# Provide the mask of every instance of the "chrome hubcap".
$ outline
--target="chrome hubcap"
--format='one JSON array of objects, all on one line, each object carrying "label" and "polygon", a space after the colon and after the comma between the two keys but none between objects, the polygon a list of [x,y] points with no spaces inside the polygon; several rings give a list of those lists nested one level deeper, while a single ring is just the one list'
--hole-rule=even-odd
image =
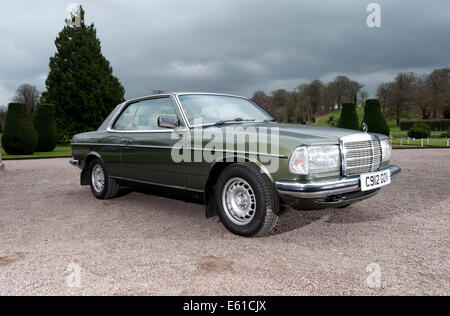
[{"label": "chrome hubcap", "polygon": [[101,193],[103,191],[105,184],[105,178],[103,169],[101,165],[95,165],[92,171],[92,182],[94,189],[97,193]]},{"label": "chrome hubcap", "polygon": [[251,222],[255,214],[256,206],[256,199],[254,191],[246,181],[240,178],[236,177],[229,180],[224,186],[222,196],[222,201],[225,212],[228,218],[234,223],[238,225],[245,225]]}]

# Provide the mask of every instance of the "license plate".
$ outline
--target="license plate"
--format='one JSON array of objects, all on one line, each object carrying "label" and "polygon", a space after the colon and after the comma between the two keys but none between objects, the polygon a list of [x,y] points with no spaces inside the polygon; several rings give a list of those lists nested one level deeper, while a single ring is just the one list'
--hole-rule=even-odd
[{"label": "license plate", "polygon": [[389,184],[391,183],[390,171],[389,170],[385,170],[385,171],[374,172],[372,173],[368,173],[360,175],[361,187],[361,191],[366,191],[376,189]]}]

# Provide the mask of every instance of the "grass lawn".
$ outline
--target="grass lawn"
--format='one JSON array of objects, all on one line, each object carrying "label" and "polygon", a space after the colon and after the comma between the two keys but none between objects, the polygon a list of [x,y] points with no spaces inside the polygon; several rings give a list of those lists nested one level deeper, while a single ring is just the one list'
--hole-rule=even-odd
[{"label": "grass lawn", "polygon": [[[447,147],[447,138],[430,138],[429,140],[429,144],[427,144],[427,140],[425,138],[423,142],[424,146],[425,147]],[[403,148],[408,147],[421,147],[421,140],[417,138],[414,142],[411,138],[409,145],[406,138],[404,138],[402,144],[403,144]],[[399,139],[393,139],[392,142],[394,148],[401,148],[400,145],[401,140]]]},{"label": "grass lawn", "polygon": [[71,157],[72,154],[70,145],[64,145],[60,146],[56,146],[56,148],[51,152],[36,152],[32,155],[9,155],[4,152],[3,147],[2,150],[2,159],[14,159],[35,158],[42,158],[63,157]]}]

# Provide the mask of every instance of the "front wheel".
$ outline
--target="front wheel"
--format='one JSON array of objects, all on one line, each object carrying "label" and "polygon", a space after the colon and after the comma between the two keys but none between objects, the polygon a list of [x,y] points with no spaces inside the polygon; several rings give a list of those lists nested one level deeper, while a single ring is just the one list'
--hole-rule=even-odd
[{"label": "front wheel", "polygon": [[99,159],[96,159],[91,162],[89,166],[90,184],[91,190],[94,196],[99,199],[110,199],[115,197],[118,193],[120,187],[118,183],[113,179],[109,176],[103,164]]},{"label": "front wheel", "polygon": [[274,227],[278,219],[277,214],[279,210],[279,195],[270,179],[262,172],[258,166],[252,163],[241,163],[228,166],[219,176],[215,192],[215,197],[219,207],[219,215],[224,226],[232,232],[239,235],[248,237],[265,235]]}]

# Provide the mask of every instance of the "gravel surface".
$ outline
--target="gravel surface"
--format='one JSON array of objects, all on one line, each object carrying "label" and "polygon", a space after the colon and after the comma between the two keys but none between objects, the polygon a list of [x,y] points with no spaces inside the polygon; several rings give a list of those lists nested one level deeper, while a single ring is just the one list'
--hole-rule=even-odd
[{"label": "gravel surface", "polygon": [[243,238],[230,234],[216,218],[205,219],[203,205],[129,190],[117,199],[105,201],[94,199],[89,188],[79,186],[79,170],[69,165],[68,159],[5,161],[6,171],[0,174],[0,295],[297,295],[450,295],[450,187],[450,149],[395,150],[393,161],[404,169],[389,187],[384,189],[375,197],[341,210],[305,211],[291,211],[283,214],[273,235],[262,238]]}]

